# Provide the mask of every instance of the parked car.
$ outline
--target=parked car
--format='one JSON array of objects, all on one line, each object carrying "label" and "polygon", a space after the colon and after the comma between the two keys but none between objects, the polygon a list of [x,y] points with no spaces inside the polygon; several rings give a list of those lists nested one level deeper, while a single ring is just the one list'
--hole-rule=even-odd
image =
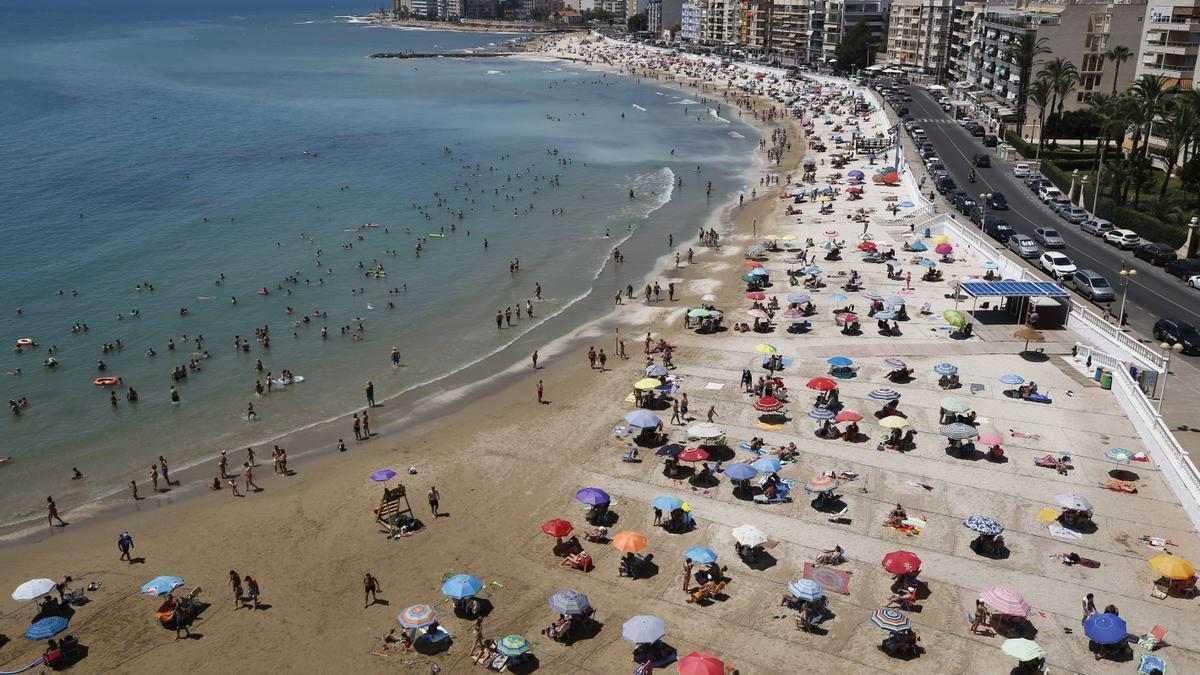
[{"label": "parked car", "polygon": [[972,162],[975,167],[982,168],[990,168],[990,158],[988,154],[978,153],[973,156]]},{"label": "parked car", "polygon": [[972,212],[972,211],[977,205],[976,201],[968,195],[963,198],[956,206],[960,213],[966,215]]},{"label": "parked car", "polygon": [[1022,258],[1033,258],[1038,256],[1041,251],[1036,242],[1028,236],[1017,234],[1010,237],[1006,243],[1008,248]]},{"label": "parked car", "polygon": [[1059,279],[1073,274],[1077,271],[1077,267],[1066,255],[1056,252],[1044,252],[1039,259],[1039,267],[1055,279]]},{"label": "parked car", "polygon": [[1042,183],[1043,179],[1039,174],[1030,172],[1023,180],[1024,184],[1029,188],[1036,193]]},{"label": "parked car", "polygon": [[1186,280],[1187,285],[1193,289],[1200,288],[1200,275],[1193,275]]},{"label": "parked car", "polygon": [[982,137],[986,135],[985,129],[981,125],[977,125],[968,129],[973,137]]},{"label": "parked car", "polygon": [[1154,339],[1174,343],[1182,344],[1184,353],[1195,353],[1200,350],[1200,334],[1192,324],[1177,319],[1163,318],[1154,324],[1152,332]]},{"label": "parked car", "polygon": [[1037,227],[1034,231],[1032,237],[1046,249],[1065,248],[1066,244],[1055,228],[1045,227]]},{"label": "parked car", "polygon": [[1110,221],[1099,218],[1091,218],[1081,222],[1081,230],[1094,236],[1101,236],[1107,232],[1113,230],[1114,226]]},{"label": "parked car", "polygon": [[935,186],[939,194],[946,194],[947,192],[951,192],[957,189],[957,186],[955,182],[952,178],[945,178],[938,180]]},{"label": "parked car", "polygon": [[1005,221],[988,216],[983,227],[983,233],[1006,245],[1015,234],[1014,230]]},{"label": "parked car", "polygon": [[1038,188],[1037,194],[1039,199],[1044,203],[1049,203],[1057,197],[1062,197],[1062,192],[1052,185],[1044,184]]},{"label": "parked car", "polygon": [[1183,279],[1200,274],[1200,260],[1192,259],[1176,259],[1165,264],[1164,269],[1167,273]]},{"label": "parked car", "polygon": [[1030,168],[1028,164],[1021,163],[1014,165],[1013,169],[1013,173],[1014,177],[1023,178],[1027,178],[1030,174]]},{"label": "parked car", "polygon": [[998,143],[998,138],[994,135],[985,135],[983,142],[984,147],[997,147]]},{"label": "parked car", "polygon": [[941,171],[945,169],[945,165],[943,163],[938,157],[933,157],[926,161],[928,170],[933,171]]},{"label": "parked car", "polygon": [[1005,196],[1000,192],[993,192],[990,197],[989,204],[990,208],[997,210],[1009,210],[1009,205]]},{"label": "parked car", "polygon": [[1103,236],[1104,241],[1123,250],[1137,248],[1141,243],[1140,237],[1132,231],[1127,229],[1115,229],[1110,231]]},{"label": "parked car", "polygon": [[1148,261],[1151,265],[1160,266],[1173,262],[1177,259],[1177,254],[1174,248],[1162,243],[1146,243],[1134,250],[1135,257]]},{"label": "parked car", "polygon": [[1071,208],[1071,204],[1069,200],[1066,196],[1060,194],[1060,195],[1053,198],[1047,203],[1052,212],[1057,214],[1066,209]]},{"label": "parked car", "polygon": [[1063,281],[1067,285],[1094,302],[1111,301],[1115,299],[1113,289],[1105,277],[1089,269],[1075,270],[1075,272]]},{"label": "parked car", "polygon": [[1070,223],[1076,224],[1081,223],[1088,218],[1088,213],[1083,208],[1077,207],[1069,207],[1059,210],[1059,216]]}]

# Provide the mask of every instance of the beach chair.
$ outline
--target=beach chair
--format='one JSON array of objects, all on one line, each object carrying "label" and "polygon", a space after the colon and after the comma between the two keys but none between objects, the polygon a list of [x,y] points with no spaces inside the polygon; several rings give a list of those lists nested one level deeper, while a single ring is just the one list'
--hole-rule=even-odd
[{"label": "beach chair", "polygon": [[828,522],[835,523],[840,523],[848,519],[849,506],[847,506],[837,513],[827,515]]},{"label": "beach chair", "polygon": [[498,653],[486,666],[488,670],[499,672],[506,670],[509,664],[509,657],[503,654]]},{"label": "beach chair", "polygon": [[1141,637],[1138,642],[1139,646],[1149,652],[1153,651],[1163,644],[1166,632],[1161,626],[1155,625],[1148,634]]},{"label": "beach chair", "polygon": [[79,605],[86,604],[88,601],[85,591],[85,587],[80,587],[70,591],[64,595],[64,602],[69,605]]}]

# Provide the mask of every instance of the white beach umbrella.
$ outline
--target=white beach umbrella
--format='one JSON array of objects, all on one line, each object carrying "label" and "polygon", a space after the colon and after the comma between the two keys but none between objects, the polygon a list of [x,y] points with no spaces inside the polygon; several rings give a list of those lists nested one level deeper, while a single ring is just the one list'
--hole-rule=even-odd
[{"label": "white beach umbrella", "polygon": [[17,587],[12,594],[13,599],[21,602],[33,600],[42,597],[54,589],[56,585],[54,581],[44,578],[28,580]]},{"label": "white beach umbrella", "polygon": [[733,529],[731,533],[736,541],[743,545],[752,547],[761,545],[767,542],[769,538],[767,534],[755,526],[747,524]]},{"label": "white beach umbrella", "polygon": [[691,437],[702,439],[712,439],[721,437],[725,435],[725,430],[718,425],[706,422],[693,425],[687,429],[687,434]]}]

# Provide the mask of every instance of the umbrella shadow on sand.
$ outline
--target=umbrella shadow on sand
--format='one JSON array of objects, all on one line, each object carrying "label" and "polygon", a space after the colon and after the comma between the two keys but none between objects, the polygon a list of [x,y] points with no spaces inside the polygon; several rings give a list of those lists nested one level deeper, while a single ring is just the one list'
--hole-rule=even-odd
[{"label": "umbrella shadow on sand", "polygon": [[559,640],[563,644],[569,646],[581,641],[590,640],[595,638],[599,635],[604,624],[598,621],[591,619],[574,628]]},{"label": "umbrella shadow on sand", "polygon": [[490,600],[483,598],[473,597],[466,601],[454,603],[453,613],[459,618],[466,620],[473,620],[477,618],[485,618],[493,611],[494,607]]},{"label": "umbrella shadow on sand", "polygon": [[526,652],[516,664],[506,666],[508,671],[517,675],[524,675],[535,672],[539,669],[540,665],[536,655]]},{"label": "umbrella shadow on sand", "polygon": [[973,443],[966,442],[959,445],[957,447],[952,444],[948,443],[946,449],[946,454],[952,457],[972,461],[979,461],[985,457],[985,453],[979,451]]},{"label": "umbrella shadow on sand", "polygon": [[984,550],[980,548],[980,538],[978,536],[970,542],[969,547],[976,555],[993,560],[1007,560],[1012,553],[1006,545],[990,550]]},{"label": "umbrella shadow on sand", "polygon": [[1049,361],[1050,357],[1041,350],[1022,350],[1018,355],[1025,361],[1033,363],[1043,363]]},{"label": "umbrella shadow on sand", "polygon": [[773,568],[778,564],[778,560],[768,551],[763,550],[756,553],[754,557],[753,561],[745,561],[745,565],[750,569],[757,571],[764,571]]}]

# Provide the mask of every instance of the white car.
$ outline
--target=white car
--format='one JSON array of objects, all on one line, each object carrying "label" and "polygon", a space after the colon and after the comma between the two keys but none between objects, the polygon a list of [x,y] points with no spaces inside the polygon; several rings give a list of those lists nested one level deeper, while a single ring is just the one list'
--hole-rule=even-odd
[{"label": "white car", "polygon": [[1021,178],[1027,177],[1030,172],[1030,165],[1022,163],[1020,164],[1016,164],[1013,168],[1013,173],[1014,177]]},{"label": "white car", "polygon": [[1114,229],[1103,235],[1104,241],[1121,249],[1131,249],[1135,248],[1141,244],[1141,238],[1134,232],[1127,229]]},{"label": "white car", "polygon": [[1062,192],[1052,185],[1044,185],[1038,189],[1038,198],[1044,203],[1049,203],[1056,198],[1062,196]]},{"label": "white car", "polygon": [[1189,277],[1186,282],[1188,286],[1194,289],[1200,288],[1200,275],[1194,275]]},{"label": "white car", "polygon": [[1077,267],[1066,255],[1056,252],[1044,252],[1039,259],[1039,267],[1048,274],[1057,279],[1072,275],[1077,271]]}]

